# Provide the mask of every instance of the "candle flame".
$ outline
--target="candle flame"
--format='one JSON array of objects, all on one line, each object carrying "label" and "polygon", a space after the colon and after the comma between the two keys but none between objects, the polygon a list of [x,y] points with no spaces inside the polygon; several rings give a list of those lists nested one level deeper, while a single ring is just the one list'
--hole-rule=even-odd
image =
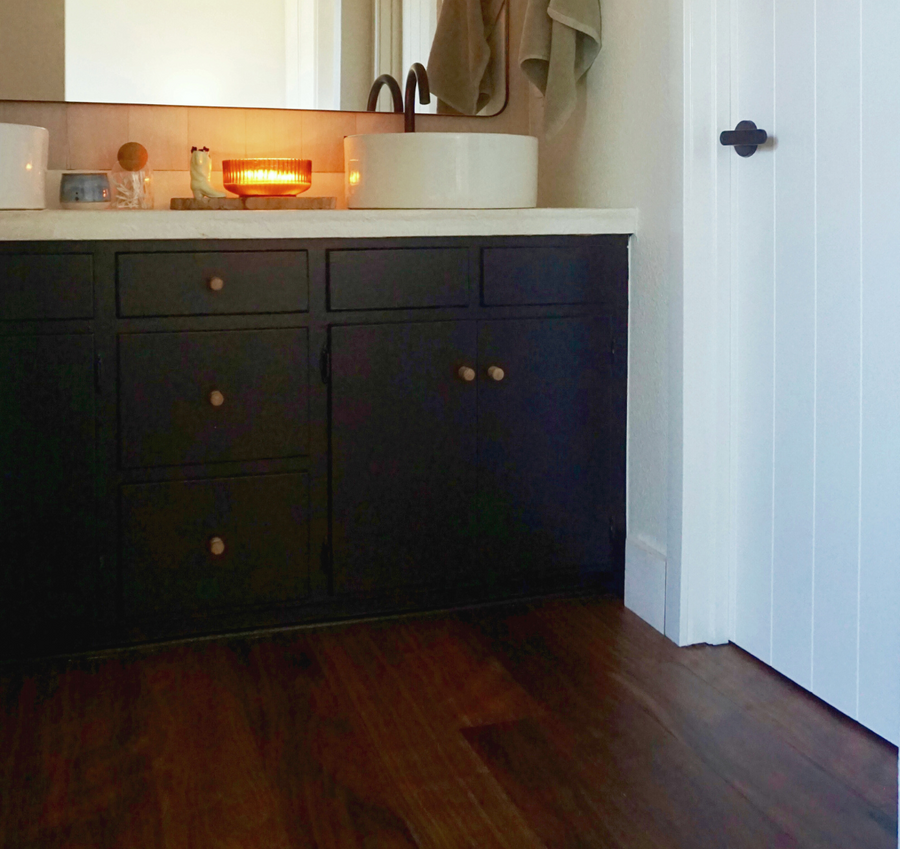
[{"label": "candle flame", "polygon": [[302,183],[303,179],[299,173],[293,173],[284,171],[261,169],[246,169],[238,172],[236,176],[238,182],[245,183]]}]

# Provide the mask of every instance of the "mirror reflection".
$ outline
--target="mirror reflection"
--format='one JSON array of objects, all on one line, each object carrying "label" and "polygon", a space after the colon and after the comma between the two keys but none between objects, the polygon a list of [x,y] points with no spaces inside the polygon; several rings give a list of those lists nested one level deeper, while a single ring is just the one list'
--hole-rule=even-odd
[{"label": "mirror reflection", "polygon": [[[220,106],[365,111],[371,85],[381,74],[392,74],[403,88],[407,70],[416,61],[435,69],[438,81],[447,79],[448,102],[434,97],[429,105],[417,105],[417,111],[492,115],[502,110],[506,97],[506,37],[505,0],[152,0],[52,0],[48,6],[29,4],[22,9],[30,20],[22,22],[24,42],[35,41],[35,49],[47,51],[47,44],[64,43],[64,97],[65,101],[205,106]],[[480,7],[485,27],[473,49],[471,33],[461,34],[460,22]],[[64,23],[64,37],[33,37],[36,30],[57,26]],[[383,91],[377,103],[380,110],[393,109],[389,92]],[[62,6],[43,23],[37,19],[55,2]],[[26,93],[4,92],[6,99],[34,99]],[[0,15],[3,26],[14,25],[10,15]],[[467,95],[473,85],[477,90],[475,99]]]}]

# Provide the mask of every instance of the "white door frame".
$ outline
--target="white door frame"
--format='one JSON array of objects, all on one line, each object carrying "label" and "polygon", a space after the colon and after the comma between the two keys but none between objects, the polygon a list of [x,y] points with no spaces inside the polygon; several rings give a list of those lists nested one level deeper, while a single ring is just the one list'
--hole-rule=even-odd
[{"label": "white door frame", "polygon": [[733,541],[732,442],[732,318],[731,173],[734,152],[719,145],[718,136],[731,122],[731,53],[732,49],[731,0],[684,0],[684,87],[683,284],[681,292],[672,292],[670,338],[670,445],[668,552],[665,633],[679,645],[726,642],[733,634],[735,554]]},{"label": "white door frame", "polygon": [[285,0],[285,106],[289,108],[314,109],[340,109],[341,47],[341,0]]}]

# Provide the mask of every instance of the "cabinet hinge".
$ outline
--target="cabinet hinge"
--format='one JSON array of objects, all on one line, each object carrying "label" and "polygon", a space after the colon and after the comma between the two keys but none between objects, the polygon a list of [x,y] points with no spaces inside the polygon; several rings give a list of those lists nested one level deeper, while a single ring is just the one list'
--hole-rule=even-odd
[{"label": "cabinet hinge", "polygon": [[626,530],[624,524],[617,520],[612,511],[608,514],[609,526],[610,561],[616,574],[620,575],[621,585],[619,588],[620,592],[624,593],[625,550],[626,548]]},{"label": "cabinet hinge", "polygon": [[96,352],[94,362],[94,368],[95,390],[99,393],[102,389],[102,366],[103,368],[102,355]]},{"label": "cabinet hinge", "polygon": [[326,539],[322,544],[320,558],[322,573],[328,577],[329,591],[330,593],[332,591],[331,582],[332,584],[331,563],[331,552],[330,541]]},{"label": "cabinet hinge", "polygon": [[327,385],[329,383],[331,375],[331,356],[330,347],[327,339],[323,346],[320,355],[320,374],[322,383]]}]

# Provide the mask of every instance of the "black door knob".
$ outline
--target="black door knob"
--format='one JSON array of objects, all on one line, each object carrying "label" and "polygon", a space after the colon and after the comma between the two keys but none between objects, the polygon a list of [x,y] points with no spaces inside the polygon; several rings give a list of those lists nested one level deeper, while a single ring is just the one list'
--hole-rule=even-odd
[{"label": "black door knob", "polygon": [[752,156],[756,151],[758,146],[764,144],[768,138],[767,132],[758,128],[754,122],[745,120],[738,123],[734,131],[723,131],[720,136],[720,143],[724,146],[734,146],[737,154],[743,157]]}]

